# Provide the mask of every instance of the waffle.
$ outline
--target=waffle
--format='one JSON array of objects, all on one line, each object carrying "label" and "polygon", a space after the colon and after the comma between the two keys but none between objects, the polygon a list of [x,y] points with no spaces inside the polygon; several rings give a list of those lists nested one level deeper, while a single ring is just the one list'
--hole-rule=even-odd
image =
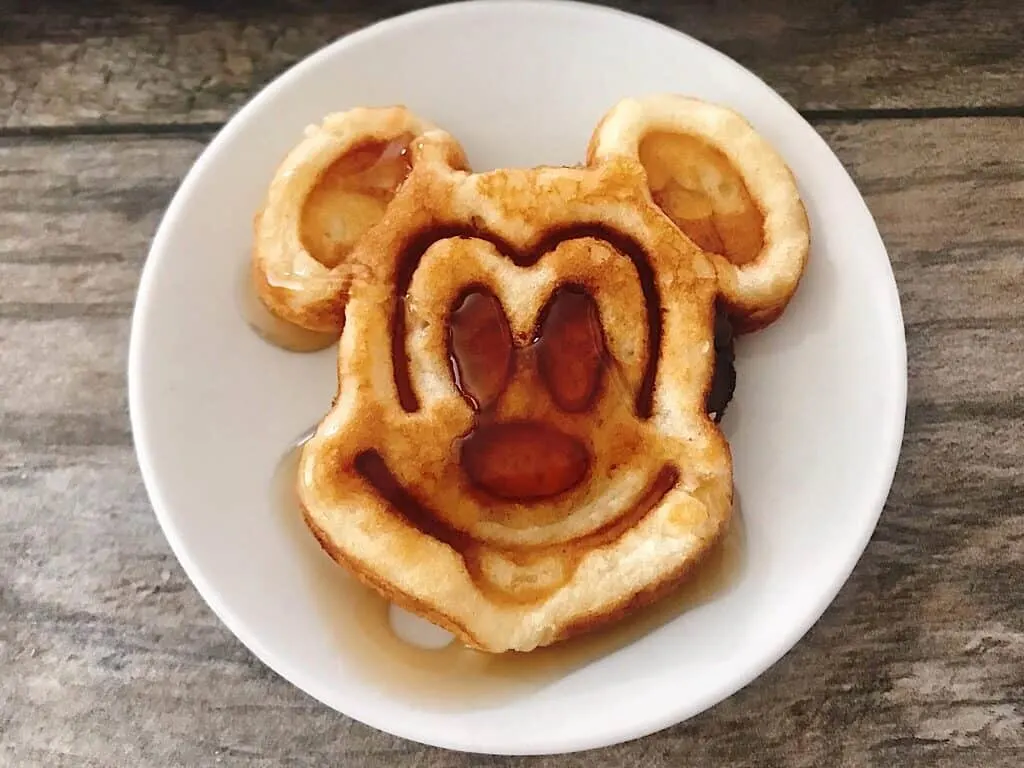
[{"label": "waffle", "polygon": [[736,331],[747,332],[762,329],[780,316],[798,287],[809,253],[809,227],[806,212],[790,169],[764,138],[734,111],[691,98],[675,95],[659,95],[621,101],[603,119],[592,137],[587,154],[591,164],[625,156],[643,165],[652,199],[677,226],[710,256],[718,275],[720,297]]},{"label": "waffle", "polygon": [[[379,223],[396,191],[412,169],[408,145],[415,137],[435,128],[402,106],[382,108],[359,108],[326,117],[319,125],[308,127],[303,139],[278,166],[262,206],[254,218],[253,279],[256,295],[276,317],[306,330],[325,333],[341,331],[344,317],[344,304],[357,262],[348,257],[364,234]],[[446,143],[454,167],[465,166],[461,147],[451,137],[435,132],[438,141]]]},{"label": "waffle", "polygon": [[[276,178],[256,230],[272,236],[254,251],[254,269],[269,310],[309,330],[342,329],[338,354],[338,392],[330,410],[302,451],[297,485],[306,522],[327,553],[389,600],[445,628],[468,646],[491,652],[532,650],[616,619],[661,596],[688,576],[725,532],[732,513],[732,462],[728,445],[707,406],[716,370],[716,325],[724,315],[741,331],[756,330],[780,315],[796,288],[807,257],[807,221],[793,179],[779,157],[734,112],[686,97],[662,96],[622,102],[606,115],[591,138],[586,165],[469,172],[460,146],[449,134],[405,112],[364,110],[329,117],[295,149]],[[375,219],[325,257],[302,228],[314,189],[355,148],[401,136],[404,170]]]}]

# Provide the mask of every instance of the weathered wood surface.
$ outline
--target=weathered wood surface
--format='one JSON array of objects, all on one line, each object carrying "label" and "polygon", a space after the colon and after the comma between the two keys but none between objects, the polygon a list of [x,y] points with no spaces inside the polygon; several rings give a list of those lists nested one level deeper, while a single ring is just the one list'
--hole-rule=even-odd
[{"label": "weathered wood surface", "polygon": [[911,388],[906,437],[896,481],[877,533],[847,586],[820,622],[788,656],[747,689],[690,722],[632,744],[577,756],[531,760],[495,759],[442,752],[385,736],[334,714],[270,673],[223,628],[188,583],[159,532],[137,472],[127,417],[125,375],[129,317],[141,264],[160,213],[213,127],[223,121],[263,83],[320,45],[372,20],[424,4],[415,0],[313,2],[301,0],[208,3],[44,0],[33,4],[0,0],[0,725],[0,766],[340,765],[523,766],[830,765],[1019,766],[1024,752],[1024,546],[1024,209],[1024,4],[994,0],[877,1],[739,0],[616,3],[691,33],[740,60],[812,116],[864,191],[890,249],[907,325]]},{"label": "weathered wood surface", "polygon": [[[256,0],[249,2],[122,0],[42,0],[35,2],[0,3],[0,126],[30,130],[42,127],[117,124],[219,123],[247,100],[257,88],[307,54],[342,35],[379,18],[428,4],[420,0],[338,0],[328,3],[305,0]],[[806,110],[858,109],[959,110],[977,107],[1024,114],[1024,3],[1001,0],[830,1],[806,0],[685,0],[669,3],[652,0],[621,0],[613,4],[656,19],[712,44],[751,68],[799,108]]]},{"label": "weathered wood surface", "polygon": [[528,760],[467,756],[419,746],[375,732],[323,707],[266,670],[211,614],[176,564],[152,516],[132,452],[124,383],[129,317],[139,270],[162,208],[208,136],[97,136],[52,140],[0,138],[0,671],[0,766],[394,766],[617,766],[737,765],[1018,767],[1024,750],[1024,439],[1024,304],[1019,297],[1024,280],[1024,118],[829,121],[819,127],[863,189],[890,249],[903,301],[909,346],[910,400],[905,444],[895,484],[877,533],[849,583],[817,626],[788,656],[747,689],[688,723],[631,744],[576,756]]}]

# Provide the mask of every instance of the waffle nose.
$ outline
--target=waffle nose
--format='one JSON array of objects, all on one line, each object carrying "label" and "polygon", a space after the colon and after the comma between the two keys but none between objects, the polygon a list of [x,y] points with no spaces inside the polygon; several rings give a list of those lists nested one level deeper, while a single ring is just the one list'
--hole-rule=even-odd
[{"label": "waffle nose", "polygon": [[511,501],[532,502],[556,496],[577,486],[586,476],[591,464],[590,454],[581,441],[548,424],[532,421],[518,421],[492,424],[480,427],[462,441],[460,449],[460,462],[464,472],[474,486],[495,497]]}]

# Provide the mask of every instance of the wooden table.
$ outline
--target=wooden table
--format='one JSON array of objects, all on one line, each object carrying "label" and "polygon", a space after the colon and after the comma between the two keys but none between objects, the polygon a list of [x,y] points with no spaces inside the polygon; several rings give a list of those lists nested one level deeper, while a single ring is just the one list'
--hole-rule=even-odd
[{"label": "wooden table", "polygon": [[909,349],[909,410],[902,460],[878,531],[848,584],[809,636],[758,681],[700,717],[641,741],[584,755],[533,760],[482,758],[426,748],[375,732],[326,709],[265,669],[216,619],[184,576],[158,529],[136,468],[126,408],[126,345],[136,282],[158,219],[187,168],[218,126],[271,76],[335,37],[415,3],[293,0],[209,3],[36,1],[0,3],[0,670],[0,766],[512,766],[790,765],[795,766],[1021,766],[1024,760],[1024,161],[1024,4],[998,0],[706,1],[621,3],[700,37],[752,68],[804,112],[848,166],[878,220],[900,285]]}]

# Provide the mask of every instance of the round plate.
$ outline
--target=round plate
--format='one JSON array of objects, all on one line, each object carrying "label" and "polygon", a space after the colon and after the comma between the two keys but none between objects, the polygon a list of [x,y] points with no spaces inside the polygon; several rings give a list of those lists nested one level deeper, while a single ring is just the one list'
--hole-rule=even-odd
[{"label": "round plate", "polygon": [[[885,250],[869,211],[840,163],[813,129],[764,83],[723,55],[662,25],[606,9],[566,3],[482,2],[438,7],[393,19],[348,36],[305,60],[271,84],[229,122],[197,161],[166,212],[142,275],[131,337],[129,371],[132,424],[142,473],[160,524],[187,574],[219,617],[262,661],[295,685],[338,711],[384,731],[433,745],[489,753],[549,753],[596,747],[638,737],[691,717],[749,683],[790,649],[819,617],[847,578],[873,531],[890,486],[902,438],[906,388],[905,344],[898,296]],[[740,341],[738,391],[723,425],[732,445],[745,537],[742,561],[725,589],[623,645],[575,662],[496,670],[490,677],[458,665],[411,663],[401,648],[373,633],[377,616],[312,540],[271,481],[286,448],[325,413],[335,392],[334,353],[290,354],[265,343],[249,329],[238,308],[239,277],[251,243],[253,217],[277,164],[310,122],[352,106],[403,103],[461,139],[475,168],[579,162],[598,118],[622,97],[660,91],[687,93],[736,108],[777,148],[794,171],[810,214],[813,247],[807,273],[788,311],[773,327]]]}]

